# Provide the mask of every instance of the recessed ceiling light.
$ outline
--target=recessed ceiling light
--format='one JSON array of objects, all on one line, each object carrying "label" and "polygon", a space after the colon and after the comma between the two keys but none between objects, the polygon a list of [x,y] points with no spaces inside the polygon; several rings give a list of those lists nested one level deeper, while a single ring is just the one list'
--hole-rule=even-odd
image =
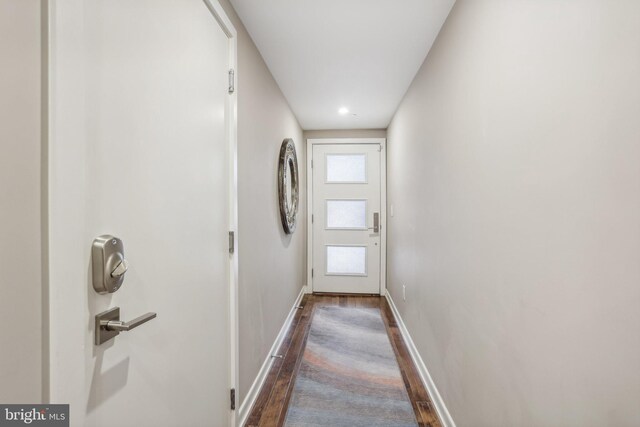
[{"label": "recessed ceiling light", "polygon": [[348,114],[349,112],[348,108],[344,107],[340,107],[342,108],[339,108],[338,113],[342,115]]}]

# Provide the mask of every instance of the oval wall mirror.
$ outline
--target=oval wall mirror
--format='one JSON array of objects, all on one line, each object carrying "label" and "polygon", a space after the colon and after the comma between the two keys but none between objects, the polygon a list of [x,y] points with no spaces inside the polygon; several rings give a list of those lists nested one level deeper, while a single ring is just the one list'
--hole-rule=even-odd
[{"label": "oval wall mirror", "polygon": [[297,157],[294,143],[292,139],[288,138],[282,142],[280,152],[278,170],[278,190],[280,213],[282,223],[285,233],[291,234],[295,231],[296,225],[296,219],[299,201],[299,186]]}]

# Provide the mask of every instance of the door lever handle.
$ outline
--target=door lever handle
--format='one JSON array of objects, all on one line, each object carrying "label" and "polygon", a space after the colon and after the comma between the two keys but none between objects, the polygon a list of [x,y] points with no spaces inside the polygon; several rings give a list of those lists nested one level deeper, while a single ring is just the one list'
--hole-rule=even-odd
[{"label": "door lever handle", "polygon": [[120,307],[114,307],[95,316],[95,343],[97,346],[114,338],[122,332],[129,331],[157,317],[157,313],[153,312],[149,312],[130,321],[126,322],[120,320]]},{"label": "door lever handle", "polygon": [[379,233],[380,228],[379,221],[379,214],[378,212],[374,212],[373,217],[374,226],[367,229],[372,230],[373,230],[374,233]]},{"label": "door lever handle", "polygon": [[102,327],[109,331],[121,331],[119,332],[129,331],[157,317],[157,313],[149,312],[132,320],[128,322],[108,320],[102,320],[100,323]]}]

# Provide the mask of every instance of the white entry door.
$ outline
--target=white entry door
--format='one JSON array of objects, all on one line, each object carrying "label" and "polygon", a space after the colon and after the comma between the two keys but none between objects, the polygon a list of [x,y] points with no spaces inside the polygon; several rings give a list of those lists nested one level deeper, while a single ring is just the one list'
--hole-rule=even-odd
[{"label": "white entry door", "polygon": [[[235,226],[233,178],[235,94],[229,94],[229,69],[233,67],[235,31],[215,0],[67,0],[51,2],[51,96],[49,157],[50,273],[50,401],[70,404],[71,426],[173,427],[178,426],[231,426],[230,389],[234,385],[233,363],[233,256],[229,252],[229,231]],[[94,238],[108,233],[121,239],[129,266],[122,286],[116,293],[100,295],[92,287],[91,252]],[[101,345],[95,345],[95,315],[118,306],[124,322],[149,312],[156,312],[158,317]]]},{"label": "white entry door", "polygon": [[312,239],[313,243],[312,258],[312,288],[314,292],[380,294],[381,252],[381,229],[382,223],[381,200],[381,144],[319,144],[313,144],[312,159],[312,214]]}]

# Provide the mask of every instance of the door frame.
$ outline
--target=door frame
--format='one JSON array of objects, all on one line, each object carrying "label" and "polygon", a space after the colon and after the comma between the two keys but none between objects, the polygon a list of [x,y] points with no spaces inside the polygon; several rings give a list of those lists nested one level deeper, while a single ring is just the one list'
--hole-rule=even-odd
[{"label": "door frame", "polygon": [[[228,156],[227,160],[228,172],[228,230],[233,233],[233,251],[229,250],[228,258],[229,314],[229,358],[230,362],[229,373],[229,390],[237,390],[239,383],[239,335],[238,280],[239,273],[238,246],[238,173],[237,159],[238,155],[237,142],[237,107],[238,73],[237,52],[238,46],[236,29],[218,0],[203,0],[227,36],[229,45],[229,68],[234,71],[230,78],[233,85],[233,91],[229,92],[226,103],[225,119]],[[239,403],[236,401],[230,416],[230,425],[234,427],[238,426],[240,417],[238,413]],[[232,395],[237,401],[237,392]]]},{"label": "door frame", "polygon": [[[56,370],[50,337],[56,333],[48,312],[57,309],[62,296],[56,296],[58,284],[70,280],[64,270],[69,269],[68,258],[62,259],[56,255],[64,250],[65,226],[69,221],[60,221],[58,217],[61,211],[77,211],[82,212],[81,208],[86,198],[86,191],[68,191],[69,178],[82,177],[85,173],[82,163],[77,161],[85,154],[82,122],[85,118],[81,95],[75,94],[65,103],[58,101],[57,88],[72,81],[76,84],[84,84],[85,74],[82,69],[67,69],[61,76],[59,62],[69,65],[75,54],[83,45],[83,30],[75,31],[73,35],[65,34],[66,38],[75,40],[73,48],[61,48],[58,44],[58,36],[69,20],[79,19],[83,12],[83,0],[44,0],[42,4],[43,112],[42,172],[43,192],[43,277],[43,327],[46,335],[43,339],[43,398],[45,403],[50,401],[53,387],[52,376],[64,375]],[[235,233],[234,251],[228,253],[229,355],[229,389],[237,389],[239,382],[238,255],[237,114],[238,70],[238,35],[234,25],[218,0],[202,0],[228,39],[228,67],[234,71],[234,91],[228,94],[225,107],[225,125],[228,173],[227,180],[227,204],[228,230]],[[73,141],[77,157],[66,159],[72,171],[59,171],[60,156],[56,148],[57,142],[70,137]],[[239,420],[237,410],[230,410],[230,427],[237,427]],[[86,254],[86,246],[73,247],[76,259]],[[62,20],[58,14],[58,8],[65,8],[65,15]],[[75,224],[81,224],[81,217],[77,216]]]},{"label": "door frame", "polygon": [[387,214],[386,210],[387,200],[386,154],[386,138],[317,138],[312,139],[307,139],[307,196],[307,281],[307,285],[306,289],[307,293],[313,293],[313,280],[312,276],[313,260],[313,226],[312,222],[313,206],[313,172],[312,167],[313,149],[314,145],[364,144],[379,144],[381,148],[380,163],[381,201],[380,224],[381,228],[380,235],[381,240],[380,259],[380,288],[379,295],[385,296],[386,292],[387,224]]},{"label": "door frame", "polygon": [[[229,389],[237,390],[239,382],[239,338],[238,295],[238,274],[238,216],[237,131],[237,93],[238,89],[237,32],[233,24],[224,10],[218,0],[203,0],[212,13],[227,36],[229,45],[229,68],[234,71],[232,75],[234,90],[228,94],[225,114],[227,138],[228,162],[228,227],[229,231],[234,233],[233,250],[228,253],[229,288],[229,358],[230,362],[229,373]],[[239,422],[238,410],[231,410],[230,423],[232,427],[236,427]],[[239,403],[235,401],[235,408],[239,408]]]}]

